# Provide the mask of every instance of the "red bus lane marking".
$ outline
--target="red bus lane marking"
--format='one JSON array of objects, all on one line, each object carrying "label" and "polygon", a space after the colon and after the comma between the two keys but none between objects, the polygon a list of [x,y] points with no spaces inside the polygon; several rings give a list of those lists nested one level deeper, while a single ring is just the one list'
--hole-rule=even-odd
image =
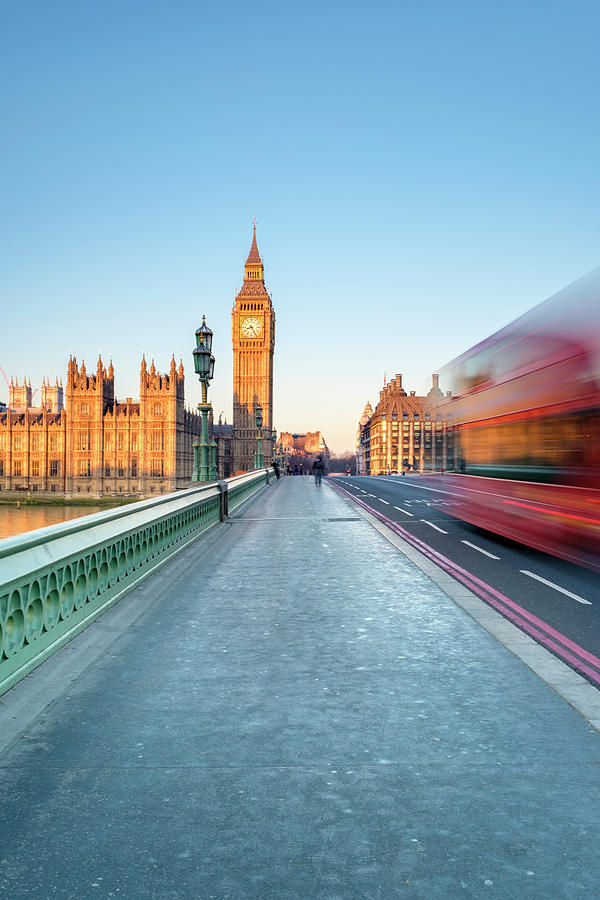
[{"label": "red bus lane marking", "polygon": [[[600,685],[600,659],[504,595],[488,584],[443,555],[393,521],[355,497],[339,485],[334,483],[336,488],[377,518],[436,564],[462,583],[483,600],[544,646],[551,650],[560,658],[585,675],[597,685]],[[583,660],[595,668],[585,664]]]}]

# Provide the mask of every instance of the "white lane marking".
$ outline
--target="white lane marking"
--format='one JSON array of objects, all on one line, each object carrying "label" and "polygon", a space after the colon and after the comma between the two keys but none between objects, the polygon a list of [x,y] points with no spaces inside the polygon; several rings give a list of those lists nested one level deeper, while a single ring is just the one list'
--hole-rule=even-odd
[{"label": "white lane marking", "polygon": [[397,506],[394,506],[394,510],[395,509],[401,512],[410,517],[414,517],[414,514],[405,510],[404,509]]},{"label": "white lane marking", "polygon": [[[400,483],[402,486],[407,487],[419,489],[432,492],[453,495],[456,493],[450,490],[436,489],[437,488],[427,487],[421,484],[412,484],[407,480],[400,482],[393,478],[393,482],[396,484]],[[382,480],[390,480],[392,479],[385,478]],[[467,476],[461,476],[464,477],[469,477]]]},{"label": "white lane marking", "polygon": [[444,534],[448,534],[448,532],[434,524],[426,520],[420,520],[423,522],[439,532]]},{"label": "white lane marking", "polygon": [[520,570],[521,573],[539,581],[544,584],[585,605],[592,605],[591,602],[544,578],[532,572],[525,570]]},{"label": "white lane marking", "polygon": [[376,498],[378,499],[383,503],[387,505],[390,505],[389,501],[387,501],[382,498]]},{"label": "white lane marking", "polygon": [[466,540],[462,540],[461,542],[483,554],[490,558],[495,560],[499,560],[501,558],[497,556],[474,544]]},{"label": "white lane marking", "polygon": [[374,494],[370,493],[368,493],[368,496],[372,497],[376,499],[377,499]]}]

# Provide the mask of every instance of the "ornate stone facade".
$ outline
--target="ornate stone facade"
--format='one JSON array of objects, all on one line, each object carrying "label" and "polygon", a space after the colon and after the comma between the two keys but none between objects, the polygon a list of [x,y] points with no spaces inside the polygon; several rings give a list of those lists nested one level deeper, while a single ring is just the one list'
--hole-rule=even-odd
[{"label": "ornate stone facade", "polygon": [[255,225],[252,244],[244,269],[244,279],[242,287],[235,299],[232,315],[233,371],[233,448],[234,472],[247,471],[254,469],[254,454],[257,448],[257,430],[255,422],[256,405],[261,405],[263,414],[262,449],[264,459],[267,463],[272,459],[273,441],[273,363],[275,339],[275,315],[270,296],[265,286],[263,265],[257,246]]},{"label": "ornate stone facade", "polygon": [[60,384],[57,377],[55,385],[51,385],[44,377],[42,384],[40,400],[41,409],[53,413],[61,413],[64,403],[64,394],[63,389],[62,378]]},{"label": "ornate stone facade", "polygon": [[444,408],[444,394],[439,388],[437,375],[433,375],[432,387],[426,396],[416,396],[414,390],[407,394],[402,385],[402,375],[398,375],[380,391],[380,398],[375,410],[369,417],[364,416],[370,406],[368,404],[359,423],[357,446],[357,474],[377,475],[401,473],[405,471],[433,471],[445,468],[450,450],[448,429]]},{"label": "ornate stone facade", "polygon": [[26,378],[23,379],[23,384],[19,385],[18,378],[15,383],[12,377],[9,388],[9,399],[8,404],[9,408],[18,410],[32,407],[33,401],[32,389],[30,379],[28,383]]},{"label": "ornate stone facade", "polygon": [[[201,437],[201,417],[185,409],[183,364],[177,367],[173,357],[169,373],[160,375],[153,362],[148,370],[145,359],[141,363],[139,402],[115,400],[113,363],[106,369],[99,358],[95,373],[90,374],[72,357],[69,362],[65,390],[58,379],[53,387],[44,377],[39,406],[34,408],[31,382],[10,382],[8,410],[0,408],[0,490],[63,493],[69,496],[84,494],[93,497],[124,494],[145,496],[172,491],[190,485],[193,466],[193,442]],[[257,447],[256,406],[260,404],[263,412],[262,449],[265,464],[271,461],[273,449],[273,363],[275,336],[275,313],[264,283],[264,272],[254,230],[251,248],[244,269],[244,282],[232,309],[233,371],[233,425],[214,425],[209,415],[209,438],[217,439],[219,478],[228,477],[236,472],[252,470]]]},{"label": "ornate stone facade", "polygon": [[[39,408],[9,409],[0,415],[0,489],[87,495],[94,497],[109,495],[148,495],[168,492],[189,484],[193,465],[193,440],[201,434],[200,415],[186,410],[184,404],[184,372],[182,363],[177,367],[173,357],[168,374],[160,374],[152,362],[149,370],[143,358],[140,373],[140,399],[135,404],[130,397],[123,403],[116,402],[114,390],[114,371],[111,363],[107,370],[99,358],[95,373],[89,375],[83,362],[80,368],[73,356],[69,361],[65,393],[65,404],[60,411]],[[56,391],[45,403],[51,403],[59,399]]]},{"label": "ornate stone facade", "polygon": [[356,443],[356,470],[357,474],[365,474],[367,471],[367,462],[365,456],[367,449],[365,442],[361,441],[361,436],[366,425],[373,414],[373,409],[369,401],[367,402],[359,421],[357,430]]},{"label": "ornate stone facade", "polygon": [[321,432],[317,431],[302,434],[282,432],[279,437],[276,444],[276,455],[284,460],[291,472],[297,471],[301,474],[311,473],[314,460],[319,454],[327,466],[330,455],[329,449]]}]

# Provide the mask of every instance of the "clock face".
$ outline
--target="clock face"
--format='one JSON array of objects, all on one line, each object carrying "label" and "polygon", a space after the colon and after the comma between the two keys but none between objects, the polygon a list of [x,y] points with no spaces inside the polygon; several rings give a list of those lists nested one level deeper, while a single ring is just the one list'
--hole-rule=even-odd
[{"label": "clock face", "polygon": [[253,316],[244,318],[241,323],[240,330],[242,336],[248,338],[258,338],[262,336],[263,328],[262,320],[257,317]]}]

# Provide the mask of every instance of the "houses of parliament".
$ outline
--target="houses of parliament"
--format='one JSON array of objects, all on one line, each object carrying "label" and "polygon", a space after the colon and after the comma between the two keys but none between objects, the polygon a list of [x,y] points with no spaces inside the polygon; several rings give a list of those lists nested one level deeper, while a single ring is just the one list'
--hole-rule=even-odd
[{"label": "houses of parliament", "polygon": [[[140,400],[117,401],[115,393],[115,377],[112,362],[107,368],[100,357],[92,372],[71,355],[64,384],[43,381],[39,406],[34,406],[31,382],[10,382],[8,407],[0,412],[0,490],[96,497],[130,495],[143,497],[191,486],[195,442],[201,439],[201,416],[184,405],[184,365],[172,358],[167,373],[160,373],[153,362],[140,361]],[[273,447],[273,363],[275,336],[275,316],[271,300],[265,286],[263,264],[257,247],[255,226],[251,247],[244,269],[244,280],[232,309],[233,377],[233,425],[210,422],[211,436],[217,443],[218,474],[221,478],[252,469],[257,435],[254,412],[259,404],[263,411],[263,458],[270,461]]]}]

